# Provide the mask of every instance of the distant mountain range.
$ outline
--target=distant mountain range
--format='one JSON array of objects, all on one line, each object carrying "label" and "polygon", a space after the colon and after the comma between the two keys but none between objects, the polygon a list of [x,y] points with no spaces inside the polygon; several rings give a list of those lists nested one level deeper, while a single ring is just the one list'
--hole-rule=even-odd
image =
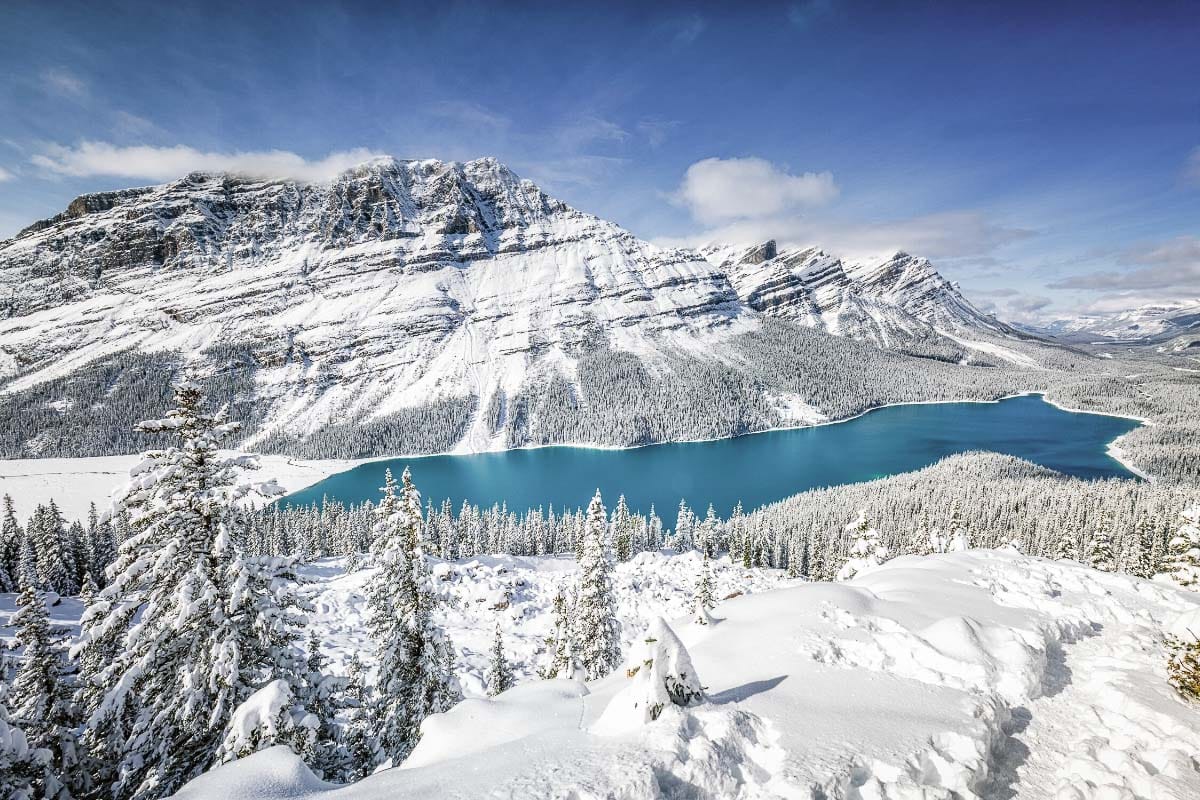
[{"label": "distant mountain range", "polygon": [[1084,315],[1055,321],[1046,325],[1027,328],[1032,332],[1072,341],[1162,342],[1189,333],[1200,333],[1200,299],[1167,304],[1145,305],[1126,311],[1109,314]]},{"label": "distant mountain range", "polygon": [[779,250],[773,241],[747,247],[715,246],[697,250],[657,248],[612,223],[569,207],[491,158],[465,162],[376,160],[351,169],[327,183],[264,180],[226,174],[193,174],[164,185],[80,196],[56,217],[34,223],[0,246],[0,395],[15,396],[125,353],[174,353],[179,363],[210,371],[242,356],[254,360],[253,381],[235,389],[263,409],[261,430],[301,437],[319,429],[453,398],[474,397],[474,415],[460,446],[468,450],[493,448],[497,409],[497,398],[513,398],[552,375],[572,381],[579,353],[600,348],[632,353],[649,364],[681,351],[717,358],[723,342],[778,317],[883,348],[953,363],[995,362],[1029,366],[1028,358],[994,342],[1029,337],[977,309],[926,260],[902,253],[877,263],[847,264],[820,249]]}]

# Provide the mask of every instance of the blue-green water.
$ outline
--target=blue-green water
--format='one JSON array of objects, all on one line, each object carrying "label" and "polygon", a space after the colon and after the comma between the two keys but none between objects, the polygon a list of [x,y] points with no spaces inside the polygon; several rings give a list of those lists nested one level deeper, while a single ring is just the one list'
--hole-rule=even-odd
[{"label": "blue-green water", "polygon": [[711,502],[725,516],[740,499],[747,510],[811,488],[863,481],[922,468],[952,454],[980,450],[1011,454],[1061,472],[1084,478],[1133,477],[1122,465],[1106,454],[1106,444],[1139,424],[1124,418],[1061,411],[1035,394],[989,403],[947,403],[885,407],[839,424],[762,433],[708,442],[663,444],[623,450],[553,447],[458,456],[435,456],[375,461],[335,475],[282,500],[294,504],[318,503],[323,496],[351,503],[377,499],[386,466],[398,476],[407,464],[424,497],[438,503],[448,496],[458,509],[464,499],[483,508],[504,501],[514,512],[552,504],[557,509],[584,506],[598,486],[610,507],[623,492],[631,508],[645,512],[653,504],[670,525],[681,497],[700,510]]}]

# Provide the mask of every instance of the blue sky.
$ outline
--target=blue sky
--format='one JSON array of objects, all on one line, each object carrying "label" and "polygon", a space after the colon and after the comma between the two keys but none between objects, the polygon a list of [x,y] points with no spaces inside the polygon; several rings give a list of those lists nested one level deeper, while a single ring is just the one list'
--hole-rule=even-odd
[{"label": "blue sky", "polygon": [[458,159],[495,155],[560,198],[664,244],[775,238],[860,258],[900,248],[930,257],[980,303],[1018,320],[1200,295],[1200,5],[1184,4],[859,3],[818,0],[773,4],[410,4],[297,4],[285,13],[277,3],[10,3],[0,26],[0,237],[59,210],[81,192],[159,182],[195,168],[230,166],[316,177],[371,154]]}]

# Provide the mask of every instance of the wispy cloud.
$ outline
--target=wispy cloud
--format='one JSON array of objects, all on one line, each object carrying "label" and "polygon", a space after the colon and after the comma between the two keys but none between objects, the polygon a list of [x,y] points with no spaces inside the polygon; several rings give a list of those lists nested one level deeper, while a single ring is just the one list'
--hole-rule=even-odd
[{"label": "wispy cloud", "polygon": [[1200,186],[1200,145],[1192,151],[1185,164],[1184,171],[1184,176],[1186,180]]},{"label": "wispy cloud", "polygon": [[348,168],[383,155],[364,148],[334,152],[320,159],[310,160],[289,151],[277,150],[222,153],[201,151],[184,145],[165,147],[139,146],[118,146],[104,142],[84,142],[75,147],[52,146],[30,160],[33,164],[53,174],[78,177],[95,176],[113,176],[133,179],[161,181],[175,179],[193,171],[228,172],[264,177],[274,177],[316,181],[329,179]]},{"label": "wispy cloud", "polygon": [[560,150],[568,152],[578,152],[598,143],[618,143],[626,141],[630,135],[626,130],[616,123],[598,116],[584,115],[572,119],[554,129],[552,135],[555,146]]},{"label": "wispy cloud", "polygon": [[764,159],[751,157],[726,159],[710,158],[694,163],[688,168],[676,193],[677,201],[687,207],[696,220],[707,225],[721,224],[734,220],[758,220],[798,208],[824,204],[836,197],[839,191],[830,172],[794,175]]},{"label": "wispy cloud", "polygon": [[466,127],[491,129],[496,130],[509,128],[513,121],[507,116],[478,104],[464,101],[451,100],[439,102],[432,105],[429,110],[432,115]]},{"label": "wispy cloud", "polygon": [[68,69],[61,67],[46,69],[41,74],[42,85],[49,91],[56,94],[62,94],[74,96],[81,96],[87,93],[87,86],[86,82]]},{"label": "wispy cloud", "polygon": [[3,182],[11,180],[15,178],[14,174],[2,167],[0,167],[0,182]]},{"label": "wispy cloud", "polygon": [[1110,291],[1145,292],[1155,290],[1169,290],[1180,293],[1192,294],[1200,291],[1200,237],[1182,236],[1163,243],[1156,243],[1126,250],[1122,255],[1122,262],[1139,266],[1133,269],[1097,271],[1069,277],[1049,284],[1049,288]]},{"label": "wispy cloud", "polygon": [[656,148],[662,145],[676,128],[683,124],[677,120],[667,120],[648,118],[639,121],[636,126],[637,131],[644,136],[651,147]]},{"label": "wispy cloud", "polygon": [[805,28],[809,26],[816,20],[830,13],[833,5],[832,0],[799,0],[788,7],[787,16],[792,25],[801,28]]},{"label": "wispy cloud", "polygon": [[685,47],[693,43],[700,37],[707,27],[707,20],[698,14],[692,14],[674,22],[675,31],[672,37],[672,44],[676,47]]}]

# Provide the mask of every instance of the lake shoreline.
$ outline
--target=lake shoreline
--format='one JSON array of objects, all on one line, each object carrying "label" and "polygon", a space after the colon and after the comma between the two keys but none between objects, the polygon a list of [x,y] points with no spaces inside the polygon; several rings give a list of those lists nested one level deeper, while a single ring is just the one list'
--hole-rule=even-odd
[{"label": "lake shoreline", "polygon": [[[612,445],[597,443],[566,442],[522,445],[515,447],[461,451],[452,450],[433,453],[374,456],[357,459],[294,459],[309,465],[318,465],[328,461],[348,465],[345,470],[376,462],[425,459],[446,456],[468,456],[529,450],[560,448],[606,451],[624,451],[664,445],[710,443],[770,433],[802,430],[841,424],[855,420],[876,411],[888,408],[910,406],[967,404],[994,404],[1011,399],[1030,396],[1041,396],[1044,401],[1065,412],[1103,416],[1132,420],[1144,425],[1156,425],[1153,420],[1132,415],[1068,407],[1048,397],[1047,390],[1023,390],[992,399],[968,399],[904,401],[873,406],[850,416],[803,424],[778,426],[739,433],[729,436],[688,439],[675,439],[627,445]],[[1122,457],[1112,456],[1127,470],[1145,480],[1154,479],[1124,460],[1123,452],[1115,445],[1127,434],[1123,434],[1109,443],[1110,450],[1122,453]],[[293,457],[285,457],[291,462]]]},{"label": "lake shoreline", "polygon": [[[528,497],[531,484],[564,485],[578,495],[578,477],[588,484],[587,494],[600,485],[606,494],[623,489],[632,506],[646,507],[647,502],[665,508],[665,493],[699,502],[695,488],[729,469],[743,476],[765,467],[747,453],[774,459],[781,452],[786,476],[782,484],[772,470],[763,474],[760,485],[739,499],[752,507],[813,488],[850,484],[914,471],[956,452],[1002,452],[1077,478],[1137,480],[1145,477],[1120,457],[1119,438],[1143,423],[1126,415],[1070,409],[1049,400],[1043,391],[1027,390],[991,399],[904,402],[881,405],[841,419],[775,428],[736,436],[645,444],[623,447],[555,443],[468,454],[450,453],[423,464],[431,456],[368,459],[322,484],[279,499],[279,504],[306,505],[319,501],[323,493],[354,503],[366,499],[385,465],[395,473],[410,465],[431,496],[463,497],[485,504],[506,500],[511,508],[553,502],[556,507],[572,495],[556,490],[540,497]],[[928,410],[892,415],[848,432],[815,436],[817,430],[832,430],[888,407],[921,406]],[[814,450],[792,462],[793,436],[754,438],[755,433],[796,434]],[[891,438],[893,429],[917,437],[912,449]],[[1098,422],[1068,421],[1078,413],[1088,413]],[[738,500],[722,497],[727,490],[708,489],[719,502]],[[519,456],[521,450],[546,450],[545,456]],[[704,446],[699,449],[659,447],[667,444]],[[488,456],[487,460],[461,459],[462,455]],[[635,459],[632,454],[651,450],[655,452]],[[932,461],[916,463],[927,452]]]}]

